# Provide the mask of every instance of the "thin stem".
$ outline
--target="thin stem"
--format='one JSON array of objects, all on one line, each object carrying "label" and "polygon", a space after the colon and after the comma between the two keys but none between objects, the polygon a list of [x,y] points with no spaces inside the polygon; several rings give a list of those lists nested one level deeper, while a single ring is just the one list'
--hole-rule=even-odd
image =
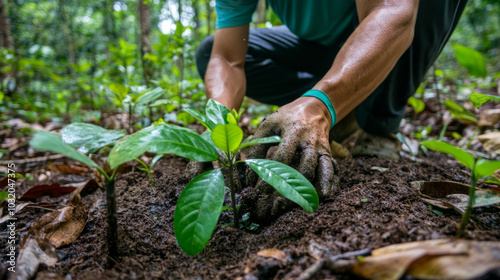
[{"label": "thin stem", "polygon": [[154,176],[153,177],[153,172],[152,168],[151,168],[144,163],[143,161],[138,158],[135,158],[135,160],[142,164],[146,170],[146,172],[147,172],[151,183],[153,187],[155,187]]},{"label": "thin stem", "polygon": [[[108,180],[106,183],[106,190],[107,212],[107,219],[108,225],[107,234],[108,256],[108,265],[109,267],[113,266],[112,262],[117,259],[118,253],[118,235],[117,224],[116,207],[115,184],[115,180]],[[114,174],[112,177],[114,178]]]},{"label": "thin stem", "polygon": [[471,184],[469,188],[469,195],[468,204],[465,213],[463,214],[459,229],[457,233],[457,237],[461,237],[462,236],[465,229],[468,224],[472,211],[475,201],[475,188],[477,184],[477,180],[475,175],[474,174],[474,170],[475,166],[473,166],[472,170],[471,174],[472,172]]},{"label": "thin stem", "polygon": [[233,211],[234,219],[234,227],[238,229],[239,227],[239,220],[238,211],[236,207],[235,191],[234,174],[234,166],[232,160],[230,160],[229,163],[229,171],[230,185],[231,199],[231,203]]}]

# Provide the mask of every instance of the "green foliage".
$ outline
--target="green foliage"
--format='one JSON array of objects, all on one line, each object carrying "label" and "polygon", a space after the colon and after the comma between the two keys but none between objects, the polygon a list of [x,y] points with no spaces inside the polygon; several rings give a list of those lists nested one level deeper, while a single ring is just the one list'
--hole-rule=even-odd
[{"label": "green foliage", "polygon": [[227,124],[223,125],[217,125],[212,133],[212,141],[220,150],[230,152],[234,152],[239,146],[243,139],[243,131],[237,125],[233,124]]},{"label": "green foliage", "polygon": [[30,141],[30,146],[34,149],[40,151],[48,151],[63,155],[67,157],[75,160],[85,164],[91,167],[97,168],[99,166],[89,158],[76,150],[71,146],[63,142],[60,136],[53,133],[42,131],[37,131],[34,136]]},{"label": "green foliage", "polygon": [[414,98],[416,97],[411,96],[408,100],[408,104],[414,108],[415,114],[419,114],[421,112],[425,109],[425,103],[420,99]]},{"label": "green foliage", "polygon": [[108,130],[92,124],[82,123],[74,123],[64,127],[61,132],[62,141],[67,144],[75,148],[80,152],[87,155],[94,153],[100,149],[115,142],[126,134],[126,130],[115,131],[117,130]]},{"label": "green foliage", "polygon": [[162,123],[147,127],[135,133],[124,138],[117,142],[111,151],[108,159],[111,168],[115,168],[123,163],[134,159],[142,154],[146,151],[159,154],[173,154],[198,161],[212,161],[217,159],[217,152],[210,144],[197,134],[188,129],[173,125]]},{"label": "green foliage", "polygon": [[478,119],[474,117],[472,112],[468,111],[458,104],[449,98],[448,100],[444,101],[444,104],[450,113],[455,119],[459,120],[463,120],[475,123],[477,123]]},{"label": "green foliage", "polygon": [[8,198],[8,193],[7,191],[3,191],[1,192],[0,193],[0,203],[6,199]]},{"label": "green foliage", "polygon": [[177,202],[174,217],[174,232],[180,246],[185,253],[192,255],[199,253],[205,246],[208,242],[217,224],[224,200],[224,193],[225,189],[224,178],[220,169],[216,169],[203,173],[192,180],[185,188],[182,192]]},{"label": "green foliage", "polygon": [[500,161],[495,160],[491,161],[480,158],[476,160],[473,155],[450,144],[440,141],[433,140],[431,141],[425,141],[421,143],[423,146],[436,151],[449,154],[466,167],[470,169],[471,173],[471,181],[469,191],[469,198],[467,207],[462,219],[459,230],[457,234],[458,236],[462,235],[463,231],[467,225],[475,202],[475,188],[479,180],[484,179],[489,180],[492,182],[490,178],[493,173],[500,168]]},{"label": "green foliage", "polygon": [[498,96],[491,95],[487,94],[476,93],[472,93],[470,96],[470,100],[473,105],[477,108],[478,108],[482,105],[488,101],[496,101],[500,102],[500,97]]},{"label": "green foliage", "polygon": [[293,201],[300,205],[305,210],[308,212],[313,212],[317,209],[319,202],[318,196],[314,188],[310,184],[308,180],[294,169],[282,163],[264,159],[250,159],[245,161],[263,180],[272,186],[282,195],[288,199]]},{"label": "green foliage", "polygon": [[453,47],[455,51],[456,57],[461,66],[465,67],[469,72],[471,76],[480,77],[486,77],[487,74],[485,61],[483,56],[477,51],[471,48],[456,44],[454,44]]}]

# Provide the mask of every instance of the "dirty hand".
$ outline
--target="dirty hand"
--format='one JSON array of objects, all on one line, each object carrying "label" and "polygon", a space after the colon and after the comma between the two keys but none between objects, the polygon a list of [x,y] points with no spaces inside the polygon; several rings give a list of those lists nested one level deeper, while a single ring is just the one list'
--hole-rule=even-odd
[{"label": "dirty hand", "polygon": [[[334,191],[336,175],[338,169],[335,161],[331,155],[328,137],[331,126],[330,114],[325,105],[319,100],[313,97],[302,97],[282,107],[263,121],[255,134],[253,138],[259,138],[277,135],[282,138],[282,142],[272,156],[271,159],[294,167],[310,181],[314,184],[320,198],[328,196]],[[258,177],[253,171],[249,170],[246,176],[246,187],[256,186],[259,194],[253,195],[256,200],[252,202],[259,204],[259,201],[268,204],[263,196],[269,196],[271,206],[263,207],[268,209],[263,209],[265,213],[257,214],[257,216],[277,216],[272,212],[281,211],[273,208],[281,208],[286,207],[278,205],[281,197],[268,186],[260,180],[256,185]],[[270,146],[261,144],[250,147],[248,151],[248,158],[265,158]],[[258,205],[253,205],[258,209]]]}]

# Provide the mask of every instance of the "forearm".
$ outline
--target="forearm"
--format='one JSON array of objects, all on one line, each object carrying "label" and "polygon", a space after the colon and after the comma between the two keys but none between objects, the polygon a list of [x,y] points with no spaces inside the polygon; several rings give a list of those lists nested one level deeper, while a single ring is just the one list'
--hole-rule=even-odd
[{"label": "forearm", "polygon": [[331,68],[321,81],[316,84],[314,88],[325,92],[330,98],[336,110],[338,122],[371,94],[385,79],[400,57],[405,52],[412,42],[417,8],[411,9],[404,7],[392,7],[382,6],[374,8],[368,15],[359,14],[361,23],[345,43],[335,59]]},{"label": "forearm", "polygon": [[243,63],[231,63],[222,57],[217,55],[212,55],[208,65],[205,80],[207,98],[212,99],[224,105],[230,109],[236,108],[238,111],[245,95],[246,85],[246,80],[243,67]]}]

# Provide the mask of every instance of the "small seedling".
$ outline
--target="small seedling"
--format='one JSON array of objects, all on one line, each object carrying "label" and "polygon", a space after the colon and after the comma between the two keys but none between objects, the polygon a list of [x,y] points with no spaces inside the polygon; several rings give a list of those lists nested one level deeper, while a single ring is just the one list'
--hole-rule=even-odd
[{"label": "small seedling", "polygon": [[440,216],[443,216],[444,215],[443,212],[442,212],[438,210],[433,209],[432,205],[430,205],[428,206],[429,210],[430,210],[436,214]]},{"label": "small seedling", "polygon": [[163,155],[164,154],[157,154],[151,161],[150,165],[149,166],[141,160],[138,158],[134,159],[139,162],[143,167],[139,168],[139,170],[146,172],[148,175],[151,183],[153,187],[155,187],[155,183],[154,179],[153,168],[154,166]]},{"label": "small seedling", "polygon": [[470,182],[468,204],[465,213],[463,214],[457,236],[462,236],[463,232],[468,224],[474,203],[475,197],[475,189],[479,180],[484,179],[489,179],[494,172],[500,168],[500,161],[493,160],[491,161],[481,158],[475,159],[473,155],[454,146],[445,142],[433,140],[425,141],[421,143],[426,148],[451,155],[459,162],[470,170],[471,181]]},{"label": "small seedling", "polygon": [[114,168],[122,163],[135,158],[146,151],[165,154],[170,153],[197,161],[219,161],[221,168],[208,171],[194,178],[185,188],[178,199],[174,216],[174,229],[175,235],[182,250],[190,255],[198,254],[205,247],[212,235],[222,210],[225,194],[225,183],[222,169],[227,169],[229,176],[229,187],[234,221],[233,226],[239,229],[239,217],[236,205],[236,192],[235,173],[237,164],[244,163],[254,170],[265,182],[272,186],[283,196],[295,202],[308,212],[313,212],[318,208],[319,200],[316,191],[310,182],[296,170],[282,163],[264,159],[250,159],[239,161],[235,157],[241,149],[257,144],[277,143],[282,141],[278,136],[256,139],[247,139],[243,141],[243,131],[237,125],[239,114],[214,101],[210,100],[207,104],[204,115],[194,110],[186,109],[209,130],[200,136],[188,129],[162,123],[157,123],[153,126],[141,130],[119,141],[112,150],[109,157],[110,166]]},{"label": "small seedling", "polygon": [[95,168],[103,175],[106,180],[107,217],[108,223],[107,237],[109,258],[115,258],[118,254],[118,243],[116,209],[115,186],[116,167],[111,173],[108,173],[96,163],[84,154],[93,153],[106,146],[113,143],[118,139],[125,135],[125,130],[119,131],[106,130],[100,127],[91,124],[75,123],[62,128],[61,135],[43,131],[37,131],[34,137],[30,140],[30,144],[33,149],[40,151],[48,151],[63,155],[67,157],[80,162],[90,167]]}]

